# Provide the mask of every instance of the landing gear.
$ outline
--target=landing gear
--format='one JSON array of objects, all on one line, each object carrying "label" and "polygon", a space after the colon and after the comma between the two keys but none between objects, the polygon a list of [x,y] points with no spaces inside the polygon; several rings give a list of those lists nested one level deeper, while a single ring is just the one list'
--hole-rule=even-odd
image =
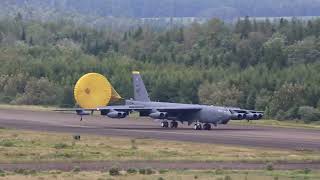
[{"label": "landing gear", "polygon": [[203,125],[199,122],[197,122],[194,126],[194,130],[211,130],[212,126],[211,128],[211,124],[207,123],[203,124]]},{"label": "landing gear", "polygon": [[162,123],[161,121],[161,127],[164,128],[168,128],[169,127],[169,123],[167,121],[163,121]]},{"label": "landing gear", "polygon": [[202,125],[200,123],[196,123],[194,126],[194,129],[197,130],[202,130]]},{"label": "landing gear", "polygon": [[178,122],[174,121],[173,120],[170,124],[170,128],[178,128]]},{"label": "landing gear", "polygon": [[206,130],[211,130],[211,125],[207,123],[203,125],[203,129]]}]

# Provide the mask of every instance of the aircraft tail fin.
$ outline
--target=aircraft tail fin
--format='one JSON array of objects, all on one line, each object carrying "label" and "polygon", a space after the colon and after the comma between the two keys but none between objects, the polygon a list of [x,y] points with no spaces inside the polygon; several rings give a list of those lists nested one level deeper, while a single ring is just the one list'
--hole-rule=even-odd
[{"label": "aircraft tail fin", "polygon": [[149,96],[146,89],[143,81],[139,72],[137,71],[133,71],[132,74],[134,90],[134,100],[138,101],[149,102],[150,100]]}]

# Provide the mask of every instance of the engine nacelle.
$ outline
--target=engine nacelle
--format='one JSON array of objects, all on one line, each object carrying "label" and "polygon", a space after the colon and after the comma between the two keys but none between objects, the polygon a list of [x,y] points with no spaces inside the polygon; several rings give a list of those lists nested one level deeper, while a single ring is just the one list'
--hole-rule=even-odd
[{"label": "engine nacelle", "polygon": [[262,119],[263,115],[262,113],[257,113],[258,117],[258,121],[260,119]]},{"label": "engine nacelle", "polygon": [[[259,118],[259,114],[255,113],[249,113],[246,115],[246,119],[249,120],[258,120]],[[262,117],[262,116],[261,115],[261,117]]]},{"label": "engine nacelle", "polygon": [[127,115],[127,113],[125,112],[116,111],[112,111],[106,114],[109,118],[125,118]]},{"label": "engine nacelle", "polygon": [[242,113],[235,113],[231,115],[231,119],[234,120],[242,120],[246,118],[246,114]]},{"label": "engine nacelle", "polygon": [[168,113],[166,112],[156,112],[149,114],[150,117],[156,119],[164,119],[168,117]]}]

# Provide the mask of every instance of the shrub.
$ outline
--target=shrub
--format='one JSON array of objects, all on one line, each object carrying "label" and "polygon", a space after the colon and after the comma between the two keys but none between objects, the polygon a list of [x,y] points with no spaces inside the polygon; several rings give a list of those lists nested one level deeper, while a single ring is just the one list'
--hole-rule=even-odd
[{"label": "shrub", "polygon": [[80,135],[73,135],[73,139],[76,140],[80,141],[81,137]]},{"label": "shrub", "polygon": [[43,105],[56,104],[59,99],[57,95],[61,91],[59,87],[56,86],[46,78],[42,78],[38,79],[34,78],[29,79],[31,80],[26,81],[25,80],[26,84],[22,95],[18,96],[14,102],[14,103],[19,104],[32,104]]},{"label": "shrub", "polygon": [[24,174],[25,170],[26,169],[15,169],[14,172],[18,174]]},{"label": "shrub", "polygon": [[312,171],[308,168],[305,168],[303,171],[304,174],[308,174]]},{"label": "shrub", "polygon": [[215,172],[215,174],[220,175],[224,173],[223,169],[216,169]]},{"label": "shrub", "polygon": [[320,112],[319,110],[309,106],[302,106],[301,108],[300,106],[298,113],[301,119],[303,119],[305,122],[316,121],[320,119]]},{"label": "shrub", "polygon": [[168,172],[168,170],[166,169],[160,169],[159,172],[160,174],[164,174]]},{"label": "shrub", "polygon": [[120,175],[120,173],[119,168],[115,167],[113,167],[109,169],[109,174],[112,176],[116,176]]},{"label": "shrub", "polygon": [[158,180],[166,180],[162,177],[159,177]]},{"label": "shrub", "polygon": [[232,180],[232,178],[231,177],[227,175],[227,176],[224,177],[224,180]]},{"label": "shrub", "polygon": [[272,163],[268,163],[266,166],[266,169],[269,171],[273,171],[274,169],[273,164]]},{"label": "shrub", "polygon": [[298,119],[299,117],[298,113],[299,109],[299,108],[295,106],[295,107],[290,108],[289,110],[285,112],[285,116],[282,118],[291,120],[295,119]]},{"label": "shrub", "polygon": [[137,150],[136,141],[135,139],[131,139],[131,149],[135,150],[136,148]]},{"label": "shrub", "polygon": [[147,168],[146,171],[147,176],[148,175],[153,174],[156,172],[150,168]]},{"label": "shrub", "polygon": [[144,169],[139,169],[139,174],[146,174],[146,170]]},{"label": "shrub", "polygon": [[1,168],[0,171],[0,177],[4,177],[5,175],[5,170],[4,172]]},{"label": "shrub", "polygon": [[81,170],[79,166],[75,166],[72,171],[75,172],[80,172]]},{"label": "shrub", "polygon": [[130,174],[136,174],[137,172],[137,170],[133,168],[129,168],[128,170],[127,168],[127,173]]},{"label": "shrub", "polygon": [[0,142],[0,146],[9,147],[13,147],[14,146],[14,142],[13,142],[9,140],[3,140],[1,141]]},{"label": "shrub", "polygon": [[16,169],[14,172],[17,174],[27,175],[31,175],[36,174],[36,171],[34,170],[20,169]]},{"label": "shrub", "polygon": [[275,117],[277,120],[285,120],[286,113],[282,110],[280,109],[277,113]]},{"label": "shrub", "polygon": [[59,158],[70,158],[74,155],[73,154],[65,152],[59,153],[60,152],[56,152],[54,155],[54,157]]},{"label": "shrub", "polygon": [[54,147],[54,148],[59,149],[63,149],[68,147],[68,145],[64,143],[57,143],[59,144],[55,144]]}]

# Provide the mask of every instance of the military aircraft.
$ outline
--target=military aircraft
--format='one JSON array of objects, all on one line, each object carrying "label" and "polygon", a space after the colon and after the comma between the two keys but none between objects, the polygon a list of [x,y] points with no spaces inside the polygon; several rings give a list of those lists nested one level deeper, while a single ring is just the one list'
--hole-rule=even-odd
[{"label": "military aircraft", "polygon": [[189,126],[194,123],[194,130],[210,130],[212,126],[211,125],[217,126],[219,124],[226,124],[231,120],[259,120],[264,116],[262,111],[247,110],[238,108],[230,107],[215,106],[192,104],[187,104],[151,101],[140,74],[138,71],[133,71],[132,75],[134,91],[134,99],[126,100],[125,101],[124,105],[104,106],[111,101],[121,99],[120,95],[113,88],[105,77],[96,73],[90,73],[84,76],[77,82],[74,93],[76,101],[82,108],[58,110],[56,111],[75,111],[80,116],[82,121],[82,116],[90,115],[95,111],[99,111],[102,116],[106,116],[110,118],[117,118],[119,119],[127,117],[132,112],[138,112],[141,117],[152,117],[150,118],[161,120],[161,127],[166,128],[178,128],[178,122],[184,123],[185,121]]}]

